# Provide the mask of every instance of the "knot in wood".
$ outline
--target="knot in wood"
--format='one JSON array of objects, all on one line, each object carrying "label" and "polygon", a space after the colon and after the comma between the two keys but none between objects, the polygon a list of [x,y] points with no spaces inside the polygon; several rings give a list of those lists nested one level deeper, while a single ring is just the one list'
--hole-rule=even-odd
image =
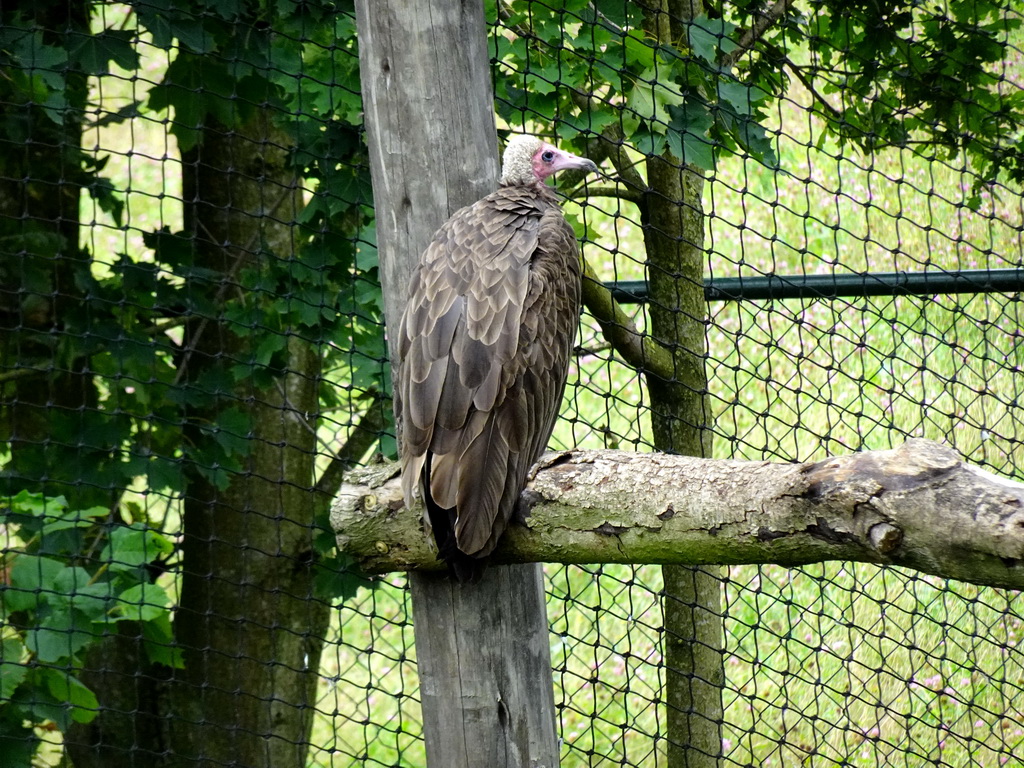
[{"label": "knot in wood", "polygon": [[869,538],[873,547],[879,552],[883,554],[887,554],[892,552],[899,547],[903,539],[903,532],[899,529],[887,522],[881,522],[872,526],[869,532]]}]

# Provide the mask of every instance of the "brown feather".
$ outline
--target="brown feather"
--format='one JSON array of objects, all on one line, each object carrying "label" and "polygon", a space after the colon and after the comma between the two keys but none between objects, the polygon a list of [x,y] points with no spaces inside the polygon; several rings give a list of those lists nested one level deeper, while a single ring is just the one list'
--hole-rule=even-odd
[{"label": "brown feather", "polygon": [[554,193],[540,185],[507,186],[451,216],[429,245],[413,278],[409,300],[399,330],[395,399],[406,502],[410,503],[417,488],[423,495],[440,552],[459,574],[480,572],[471,563],[492,553],[513,512],[531,467],[544,450],[558,413],[577,326],[580,301],[580,270],[576,237],[558,207]]}]

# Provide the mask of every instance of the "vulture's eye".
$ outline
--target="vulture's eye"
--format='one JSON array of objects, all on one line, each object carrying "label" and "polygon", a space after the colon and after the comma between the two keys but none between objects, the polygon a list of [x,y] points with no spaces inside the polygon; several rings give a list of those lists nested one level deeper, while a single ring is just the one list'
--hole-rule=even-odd
[{"label": "vulture's eye", "polygon": [[542,155],[542,161],[550,163],[554,158],[554,152],[551,150],[545,150]]}]

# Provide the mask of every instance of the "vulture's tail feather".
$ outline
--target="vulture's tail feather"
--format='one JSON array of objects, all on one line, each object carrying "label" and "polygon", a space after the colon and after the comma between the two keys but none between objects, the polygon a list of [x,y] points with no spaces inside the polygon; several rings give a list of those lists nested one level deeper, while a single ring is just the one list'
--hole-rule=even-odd
[{"label": "vulture's tail feather", "polygon": [[479,582],[486,567],[486,558],[478,558],[467,555],[456,549],[449,557],[445,558],[449,572],[460,584],[475,584]]},{"label": "vulture's tail feather", "polygon": [[423,470],[423,494],[426,510],[438,549],[438,557],[445,562],[452,577],[462,584],[479,582],[487,565],[489,557],[474,557],[463,552],[458,548],[455,535],[456,512],[454,508],[444,508],[436,503],[429,492],[431,455],[428,451]]}]

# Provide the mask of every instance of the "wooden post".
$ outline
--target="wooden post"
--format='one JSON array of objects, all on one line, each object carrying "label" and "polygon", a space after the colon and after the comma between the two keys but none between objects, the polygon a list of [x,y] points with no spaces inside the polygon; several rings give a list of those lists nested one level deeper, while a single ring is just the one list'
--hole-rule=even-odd
[{"label": "wooden post", "polygon": [[[464,0],[356,0],[364,112],[369,146],[386,317],[393,323],[400,317],[411,272],[436,229],[455,211],[495,190],[498,177],[497,146],[483,4]],[[411,574],[415,634],[427,759],[430,768],[554,768],[558,763],[548,626],[545,610],[542,569],[539,565],[491,567],[479,584],[461,586],[444,576]]]}]

